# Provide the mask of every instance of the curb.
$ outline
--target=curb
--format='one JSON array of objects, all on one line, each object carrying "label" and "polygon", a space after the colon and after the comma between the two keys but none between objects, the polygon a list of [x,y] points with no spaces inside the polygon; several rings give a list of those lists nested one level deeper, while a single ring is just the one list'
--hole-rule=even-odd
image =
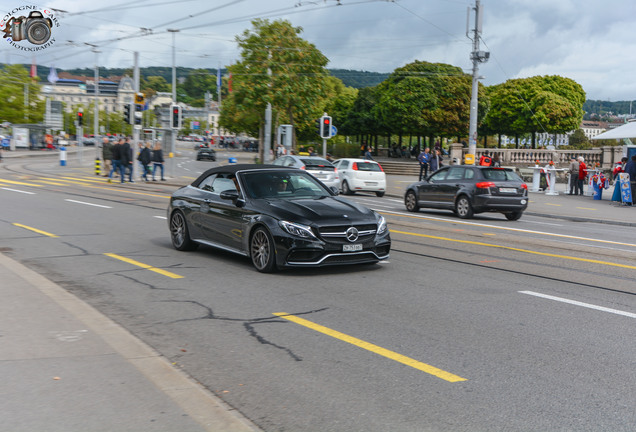
[{"label": "curb", "polygon": [[182,371],[175,368],[166,358],[122,327],[60,286],[0,252],[0,264],[50,298],[76,318],[85,324],[109,346],[140,372],[149,381],[170,398],[207,431],[255,432],[260,430],[248,420]]}]

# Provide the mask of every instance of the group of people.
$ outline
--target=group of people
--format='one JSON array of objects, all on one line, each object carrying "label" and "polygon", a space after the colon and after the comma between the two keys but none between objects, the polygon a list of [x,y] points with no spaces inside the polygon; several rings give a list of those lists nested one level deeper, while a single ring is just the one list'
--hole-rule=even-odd
[{"label": "group of people", "polygon": [[[122,138],[112,145],[106,136],[103,142],[102,151],[102,155],[105,162],[105,168],[109,170],[108,181],[111,184],[114,173],[119,173],[121,183],[125,183],[126,172],[128,175],[128,182],[134,182],[133,178],[133,148],[131,144],[131,138]],[[151,149],[152,143],[148,141],[145,144],[139,143],[140,149],[137,159],[140,163],[142,172],[141,178],[145,181],[149,181],[147,175],[152,174],[152,181],[156,181],[155,177],[158,171],[160,171],[160,180],[165,182],[164,173],[164,158],[160,142],[155,143],[154,148]]]},{"label": "group of people", "polygon": [[583,186],[586,178],[588,174],[588,170],[583,158],[581,155],[577,158],[573,156],[568,169],[570,178],[569,182],[570,184],[569,191],[568,195],[583,195]]},{"label": "group of people", "polygon": [[420,181],[424,178],[428,176],[429,171],[432,173],[436,171],[443,166],[443,159],[442,154],[440,148],[436,147],[433,152],[427,147],[422,150],[418,156],[418,161],[420,166],[420,170],[419,179]]},{"label": "group of people", "polygon": [[621,201],[621,196],[619,188],[619,182],[617,181],[620,173],[625,173],[629,175],[631,191],[632,204],[636,204],[636,198],[635,194],[636,190],[636,155],[632,155],[630,159],[623,157],[620,163],[616,165],[613,171],[613,177],[616,183],[612,201]]},{"label": "group of people", "polygon": [[481,156],[478,165],[483,166],[487,166],[500,167],[501,165],[499,154],[495,153],[491,157],[488,151],[485,151]]}]

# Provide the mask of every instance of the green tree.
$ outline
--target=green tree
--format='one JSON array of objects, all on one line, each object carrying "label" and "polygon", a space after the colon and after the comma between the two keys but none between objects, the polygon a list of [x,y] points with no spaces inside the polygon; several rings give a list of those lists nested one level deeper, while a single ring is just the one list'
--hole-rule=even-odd
[{"label": "green tree", "polygon": [[569,137],[568,145],[575,149],[584,149],[590,147],[588,139],[582,129],[578,128],[572,133]]},{"label": "green tree", "polygon": [[585,101],[585,93],[580,85],[570,79],[557,76],[535,77],[510,80],[489,89],[490,107],[485,123],[490,130],[507,134],[518,134],[542,132],[555,133],[564,133],[578,128],[582,120],[583,114],[583,105]]},{"label": "green tree", "polygon": [[[233,90],[225,100],[221,113],[221,124],[231,130],[236,130],[238,125],[250,123],[259,118],[259,125],[264,124],[263,114],[268,103],[271,103],[274,118],[293,126],[305,124],[313,120],[318,107],[322,106],[325,95],[327,72],[325,68],[328,59],[313,45],[299,37],[303,28],[293,26],[288,21],[280,20],[273,21],[259,19],[252,21],[253,28],[242,33],[236,40],[241,50],[241,60],[228,68],[233,77]],[[226,112],[228,105],[233,111]]]},{"label": "green tree", "polygon": [[[3,102],[0,106],[0,121],[6,121],[12,123],[41,123],[44,117],[45,105],[45,100],[40,98],[40,87],[36,84],[35,79],[31,79],[26,69],[21,65],[5,65],[0,71],[0,98]],[[27,105],[25,108],[25,92],[27,99]]]},{"label": "green tree", "polygon": [[[378,103],[375,109],[376,116],[387,129],[387,131],[396,134],[406,134],[437,137],[465,136],[468,131],[472,80],[470,76],[457,67],[445,64],[416,61],[394,71],[389,78],[378,86]],[[481,89],[480,106],[485,112],[485,92]]]}]

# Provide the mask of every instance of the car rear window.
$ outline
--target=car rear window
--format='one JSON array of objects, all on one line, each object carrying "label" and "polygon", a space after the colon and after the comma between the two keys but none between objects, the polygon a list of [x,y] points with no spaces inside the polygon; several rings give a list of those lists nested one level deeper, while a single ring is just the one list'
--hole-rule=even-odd
[{"label": "car rear window", "polygon": [[308,168],[313,167],[331,167],[333,166],[330,162],[325,159],[319,158],[302,158],[301,160],[304,165]]},{"label": "car rear window", "polygon": [[495,168],[491,169],[483,169],[482,173],[485,179],[496,181],[523,181],[516,173],[511,170],[507,169],[498,169]]},{"label": "car rear window", "polygon": [[357,167],[359,171],[381,171],[379,164],[370,162],[357,162]]}]

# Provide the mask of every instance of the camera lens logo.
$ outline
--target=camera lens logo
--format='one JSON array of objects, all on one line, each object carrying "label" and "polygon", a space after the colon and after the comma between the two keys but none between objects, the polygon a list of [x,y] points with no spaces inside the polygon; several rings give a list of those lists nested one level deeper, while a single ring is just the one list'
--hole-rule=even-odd
[{"label": "camera lens logo", "polygon": [[[52,31],[54,27],[59,27],[59,23],[57,19],[51,11],[46,9],[41,9],[35,6],[21,6],[14,9],[9,13],[4,16],[0,22],[0,31],[4,33],[3,38],[7,40],[11,45],[17,48],[28,51],[35,51],[43,49],[51,45],[55,40],[52,36]],[[26,41],[36,47],[25,46],[17,43]]]}]

